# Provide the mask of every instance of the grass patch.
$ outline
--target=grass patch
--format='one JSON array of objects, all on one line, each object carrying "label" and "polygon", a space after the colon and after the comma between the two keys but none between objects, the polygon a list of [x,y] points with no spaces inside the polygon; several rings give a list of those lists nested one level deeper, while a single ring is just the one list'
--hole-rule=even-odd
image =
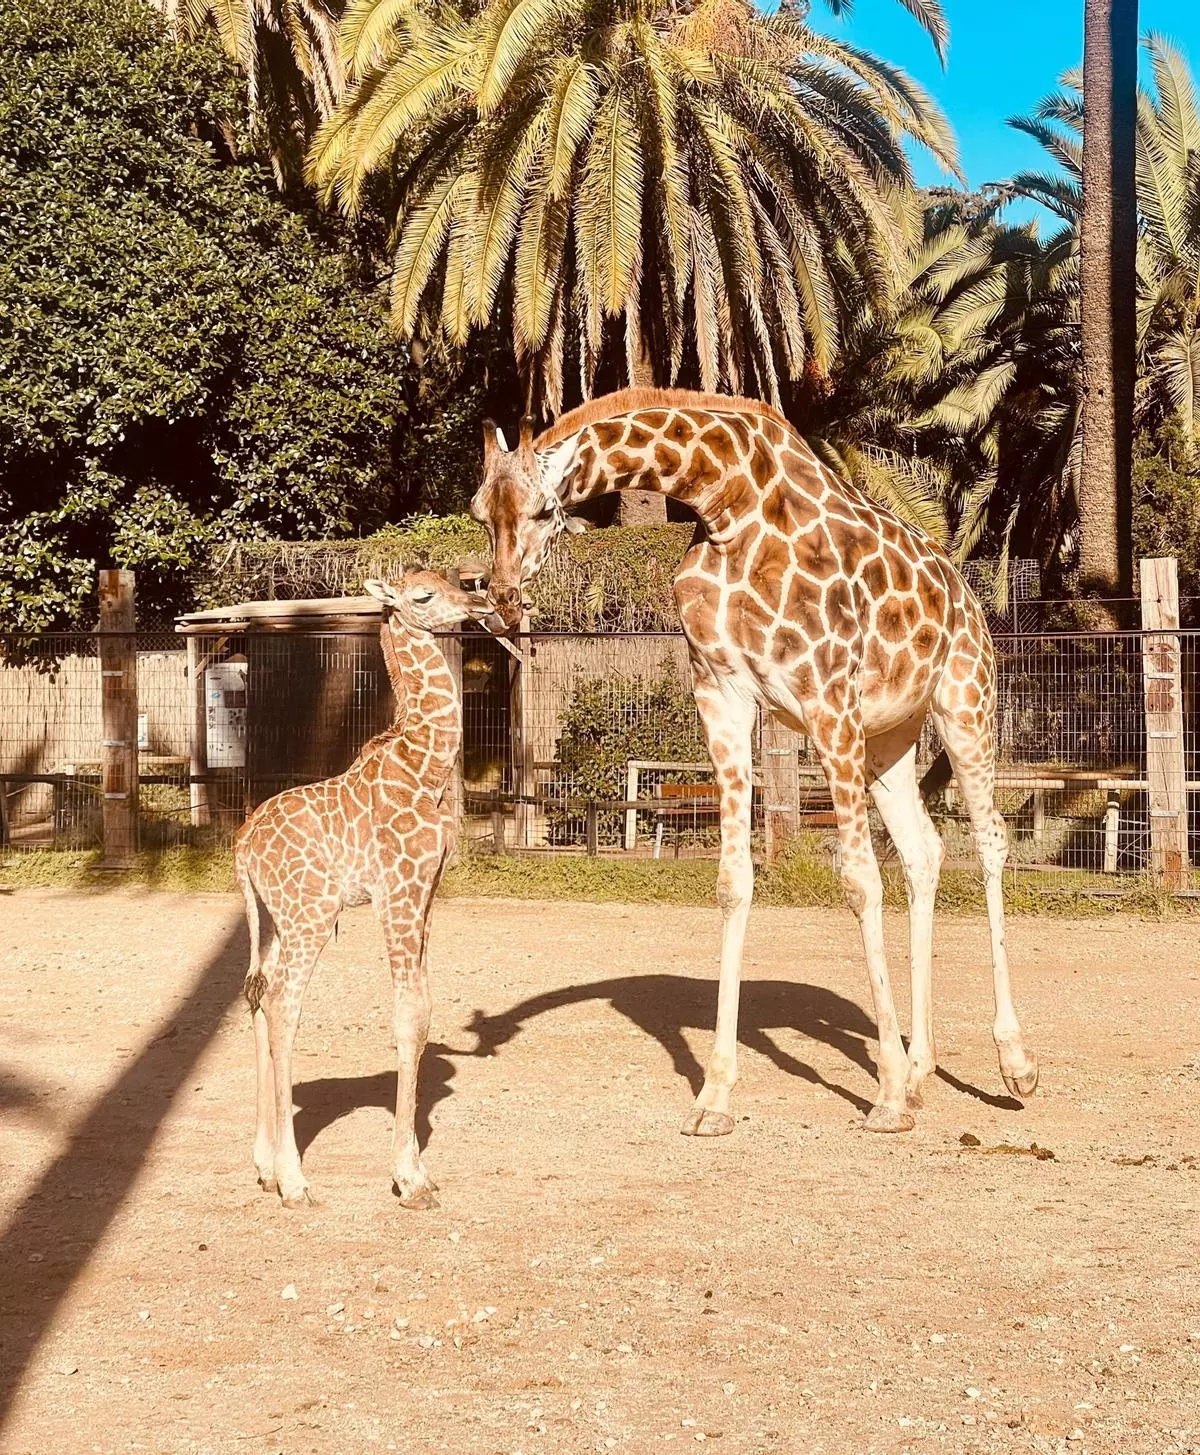
[{"label": "grass patch", "polygon": [[139,854],[130,870],[114,871],[101,868],[101,851],[35,851],[11,855],[0,862],[0,884],[7,888],[61,887],[100,892],[123,886],[134,886],[167,891],[231,891],[234,887],[231,849],[175,846],[161,850]]},{"label": "grass patch", "polygon": [[[574,856],[498,855],[476,851],[464,853],[446,873],[441,890],[442,897],[494,897],[639,904],[715,905],[717,868],[715,860],[628,860]],[[11,855],[0,863],[0,884],[6,888],[63,887],[99,892],[126,885],[176,892],[228,892],[234,889],[231,849],[177,846],[140,855],[131,870],[116,872],[100,869],[100,851],[43,851]],[[1156,917],[1200,912],[1197,900],[1174,898],[1141,880],[1117,886],[1112,879],[1088,874],[1050,874],[1024,870],[1005,879],[1005,904],[1010,914],[1075,917],[1123,912]],[[798,908],[843,908],[846,902],[840,880],[828,861],[801,843],[790,854],[757,870],[754,901],[761,904]],[[943,871],[938,896],[938,912],[982,914],[987,910],[979,871],[955,868]],[[885,906],[900,910],[907,908],[903,877],[898,867],[891,863],[883,868]]]}]

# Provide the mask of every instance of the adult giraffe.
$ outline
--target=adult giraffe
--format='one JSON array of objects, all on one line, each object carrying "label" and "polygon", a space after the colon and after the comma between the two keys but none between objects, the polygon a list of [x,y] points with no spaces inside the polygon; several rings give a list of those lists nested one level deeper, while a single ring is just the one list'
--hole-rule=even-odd
[{"label": "adult giraffe", "polygon": [[[758,702],[810,737],[827,776],[838,825],[841,877],[861,928],[879,1035],[879,1094],[865,1125],[880,1133],[909,1130],[923,1082],[936,1067],[930,995],[933,911],[943,846],[922,802],[915,770],[916,744],[927,711],[932,711],[971,819],[986,884],[995,995],[994,1036],[1005,1086],[1024,1098],[1037,1087],[1037,1062],[1025,1048],[1011,993],[1005,946],[1002,880],[1008,837],[993,798],[996,673],[991,638],[979,602],[937,544],[826,470],[780,412],[756,401],[680,391],[627,390],[587,403],[535,438],[527,422],[512,453],[493,424],[486,424],[483,476],[471,512],[489,528],[494,550],[491,601],[510,628],[521,616],[523,591],[567,522],[564,510],[600,494],[626,489],[657,490],[685,503],[701,518],[708,537],[690,547],[675,578],[674,593],[690,651],[696,701],[706,734],[720,794],[721,851],[717,893],[723,928],[715,1042],[700,1094],[682,1129],[688,1135],[719,1135],[731,1132],[730,1097],[736,1077],[738,995],[743,943],[753,885],[751,853],[752,731]],[[906,1057],[890,987],[883,942],[881,877],[870,839],[867,794],[871,794],[903,864],[910,912],[913,1035]]]}]

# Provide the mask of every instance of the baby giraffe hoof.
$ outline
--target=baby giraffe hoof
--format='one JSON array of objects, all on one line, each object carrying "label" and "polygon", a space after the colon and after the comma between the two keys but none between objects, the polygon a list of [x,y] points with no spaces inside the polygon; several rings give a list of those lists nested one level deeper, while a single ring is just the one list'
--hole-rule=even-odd
[{"label": "baby giraffe hoof", "polygon": [[907,1110],[900,1110],[885,1104],[877,1104],[872,1107],[865,1120],[865,1130],[878,1133],[900,1133],[912,1130],[915,1125],[915,1119]]},{"label": "baby giraffe hoof", "polygon": [[687,1136],[710,1137],[729,1135],[733,1130],[734,1123],[732,1117],[725,1113],[695,1106],[685,1119],[680,1131]]},{"label": "baby giraffe hoof", "polygon": [[318,1207],[319,1203],[307,1186],[298,1193],[283,1197],[282,1202],[283,1206],[290,1210],[297,1210],[309,1207]]},{"label": "baby giraffe hoof", "polygon": [[1035,1056],[1029,1054],[1027,1060],[1027,1068],[1023,1073],[1015,1074],[1002,1070],[1003,1080],[1009,1092],[1014,1096],[1024,1101],[1034,1094],[1039,1082],[1039,1067]]},{"label": "baby giraffe hoof", "polygon": [[258,1175],[258,1182],[261,1189],[267,1193],[278,1194],[278,1183],[273,1173],[264,1173],[260,1172]]}]

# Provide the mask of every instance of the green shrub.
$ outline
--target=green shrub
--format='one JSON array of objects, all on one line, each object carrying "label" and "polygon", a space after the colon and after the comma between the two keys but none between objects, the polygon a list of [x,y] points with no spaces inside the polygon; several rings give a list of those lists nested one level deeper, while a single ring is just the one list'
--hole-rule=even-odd
[{"label": "green shrub", "polygon": [[[624,799],[625,776],[628,759],[705,762],[708,756],[690,687],[668,666],[653,678],[591,678],[579,682],[564,715],[555,755],[575,795],[598,799]],[[663,776],[670,781],[680,781],[695,774],[669,773]]]}]

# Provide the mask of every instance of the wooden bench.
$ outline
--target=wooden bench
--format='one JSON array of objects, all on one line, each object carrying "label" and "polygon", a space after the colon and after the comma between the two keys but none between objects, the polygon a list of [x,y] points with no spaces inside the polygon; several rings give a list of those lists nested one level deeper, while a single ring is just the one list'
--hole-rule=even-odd
[{"label": "wooden bench", "polygon": [[697,823],[702,815],[708,821],[719,820],[719,795],[715,783],[667,783],[660,784],[658,795],[661,802],[654,815],[655,834],[653,858],[660,859],[664,830],[669,822],[674,830],[674,857],[679,858],[681,825],[688,818]]}]

